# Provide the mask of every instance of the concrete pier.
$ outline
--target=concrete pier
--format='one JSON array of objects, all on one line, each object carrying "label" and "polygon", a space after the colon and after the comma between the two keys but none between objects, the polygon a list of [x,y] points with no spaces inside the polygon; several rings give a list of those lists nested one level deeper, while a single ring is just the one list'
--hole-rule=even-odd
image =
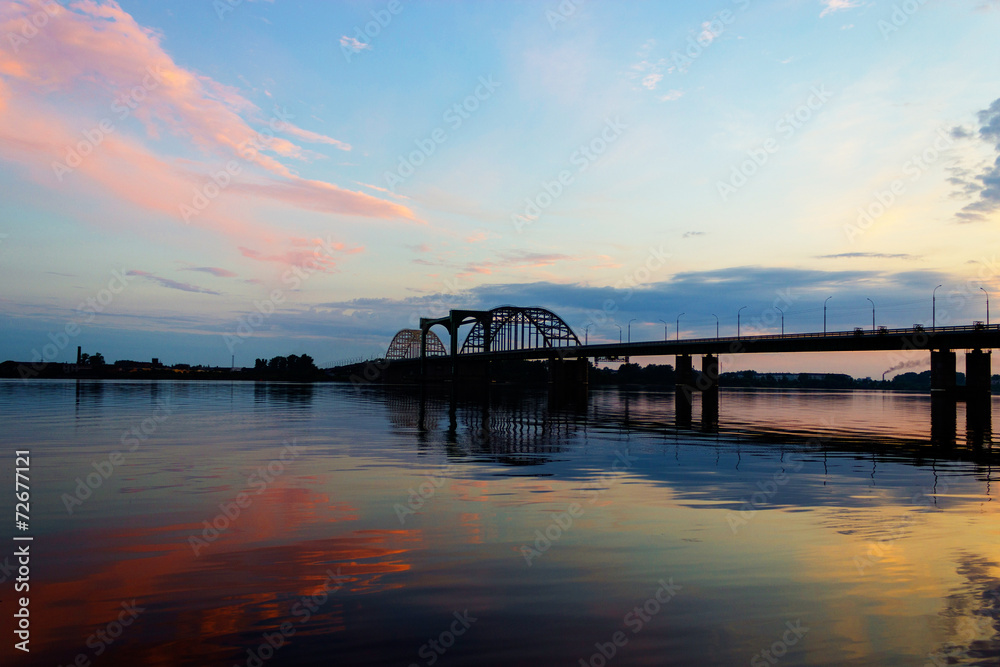
[{"label": "concrete pier", "polygon": [[678,426],[689,427],[692,419],[692,405],[694,388],[692,359],[690,355],[677,355],[676,360],[675,372],[676,376],[675,385],[675,420]]},{"label": "concrete pier", "polygon": [[715,355],[705,355],[702,359],[702,373],[697,380],[697,387],[701,392],[702,398],[701,413],[701,422],[702,430],[711,432],[718,428],[719,418],[719,358]]}]

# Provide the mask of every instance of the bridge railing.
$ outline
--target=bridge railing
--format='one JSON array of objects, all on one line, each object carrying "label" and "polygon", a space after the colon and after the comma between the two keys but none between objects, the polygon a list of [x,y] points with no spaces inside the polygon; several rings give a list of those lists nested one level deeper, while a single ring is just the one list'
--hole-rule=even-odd
[{"label": "bridge railing", "polygon": [[990,325],[977,324],[953,326],[892,328],[879,327],[875,331],[865,328],[858,328],[848,331],[815,332],[747,335],[716,338],[682,339],[691,342],[722,340],[759,340],[801,338],[852,337],[879,336],[893,336],[922,334],[931,336],[937,333],[955,332],[994,331],[1000,329],[1000,325]]},{"label": "bridge railing", "polygon": [[662,343],[666,345],[675,345],[697,343],[740,342],[769,340],[798,339],[908,336],[922,334],[930,337],[939,333],[951,333],[1000,331],[1000,324],[986,325],[980,323],[971,325],[928,327],[887,328],[881,327],[875,330],[858,328],[846,331],[815,332],[729,336],[702,338],[682,338],[678,340],[660,341],[639,341],[628,343],[605,343],[588,346],[626,349],[630,347],[647,346],[654,343]]}]

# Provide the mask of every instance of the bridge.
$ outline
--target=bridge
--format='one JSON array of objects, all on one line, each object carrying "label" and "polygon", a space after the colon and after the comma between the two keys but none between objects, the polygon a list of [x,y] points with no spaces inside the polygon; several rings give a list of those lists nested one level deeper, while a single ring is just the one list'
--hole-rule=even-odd
[{"label": "bridge", "polygon": [[[855,329],[848,331],[751,335],[689,339],[591,344],[582,343],[570,326],[554,312],[543,308],[506,305],[488,311],[457,309],[440,318],[420,318],[419,329],[404,329],[395,335],[385,357],[386,372],[379,375],[387,381],[473,383],[490,381],[490,366],[495,362],[522,360],[548,361],[550,385],[561,390],[586,388],[590,360],[618,360],[633,357],[674,356],[677,379],[676,405],[678,420],[690,419],[692,396],[697,392],[702,396],[703,421],[717,413],[718,400],[719,354],[891,351],[925,350],[930,354],[933,396],[943,399],[946,404],[959,400],[982,406],[990,397],[991,349],[1000,348],[1000,326],[977,323],[966,326]],[[956,388],[956,350],[966,350],[966,388]],[[450,336],[447,348],[432,329],[442,326]],[[702,355],[701,373],[695,372],[691,356]],[[459,346],[463,326],[472,326]]]}]

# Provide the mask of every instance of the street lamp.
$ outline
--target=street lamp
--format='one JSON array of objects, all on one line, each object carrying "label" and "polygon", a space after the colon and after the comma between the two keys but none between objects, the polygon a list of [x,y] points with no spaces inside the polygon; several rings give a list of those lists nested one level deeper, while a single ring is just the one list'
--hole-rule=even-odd
[{"label": "street lamp", "polygon": [[676,333],[676,340],[680,341],[679,340],[679,320],[681,316],[685,314],[686,313],[681,313],[677,316],[676,321],[675,331]]},{"label": "street lamp", "polygon": [[826,334],[827,330],[827,303],[832,297],[832,295],[825,299],[824,303],[823,312],[823,333]]},{"label": "street lamp", "polygon": [[627,326],[628,328],[628,336],[627,340],[630,344],[630,332],[631,322],[638,320],[636,319],[638,318],[634,318],[630,319]]},{"label": "street lamp", "polygon": [[872,331],[875,332],[876,325],[875,324],[876,320],[875,311],[875,305],[873,301],[869,298],[866,297],[866,301],[867,299],[872,305],[872,310],[873,318]]},{"label": "street lamp", "polygon": [[744,306],[738,309],[738,320],[737,337],[739,340],[740,336],[740,315],[742,310],[746,308],[748,306]]},{"label": "street lamp", "polygon": [[936,289],[937,289],[943,286],[939,284],[932,291],[932,331],[936,329]]},{"label": "street lamp", "polygon": [[620,340],[619,341],[621,345],[622,341],[622,327],[616,323],[615,322],[615,326],[619,328],[620,337],[619,335]]},{"label": "street lamp", "polygon": [[589,337],[589,328],[594,325],[592,324],[588,324],[585,328],[585,345],[589,344],[588,343]]},{"label": "street lamp", "polygon": [[775,307],[781,314],[781,334],[783,337],[784,333],[784,315],[783,310],[779,307],[775,306]]},{"label": "street lamp", "polygon": [[716,337],[718,340],[719,336],[719,319],[717,315],[713,313],[713,315],[716,319],[717,323],[717,328]]},{"label": "street lamp", "polygon": [[668,341],[667,340],[668,332],[668,323],[665,321],[661,319],[657,320],[663,323],[664,323],[664,342]]},{"label": "street lamp", "polygon": [[986,324],[988,327],[990,323],[989,310],[989,293],[982,287],[979,288],[986,294]]}]

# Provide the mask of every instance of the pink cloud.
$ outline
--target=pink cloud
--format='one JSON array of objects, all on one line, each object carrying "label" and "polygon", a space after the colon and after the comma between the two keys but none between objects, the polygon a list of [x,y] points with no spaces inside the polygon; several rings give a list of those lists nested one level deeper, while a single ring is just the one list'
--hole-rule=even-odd
[{"label": "pink cloud", "polygon": [[[267,199],[297,208],[337,215],[417,221],[408,207],[326,182],[299,177],[282,160],[308,161],[322,156],[294,141],[351,150],[349,143],[295,126],[292,116],[280,109],[268,115],[234,88],[178,65],[162,47],[160,34],[139,24],[114,1],[78,0],[69,9],[50,1],[0,2],[0,35],[14,35],[0,50],[0,157],[27,164],[34,179],[60,187],[84,187],[81,178],[99,186],[98,191],[136,206],[181,221],[180,209],[226,164],[235,160],[241,170],[210,204],[189,219],[192,224],[207,227],[238,241],[271,246],[281,243],[286,231],[250,222],[233,207],[240,199]],[[128,118],[137,119],[152,142],[169,135],[205,160],[182,160],[153,150],[141,136],[129,135]],[[55,163],[66,164],[71,148],[89,149],[70,172],[55,170]],[[35,31],[27,20],[40,12],[49,18]],[[96,108],[94,100],[108,100],[108,107]]]}]

